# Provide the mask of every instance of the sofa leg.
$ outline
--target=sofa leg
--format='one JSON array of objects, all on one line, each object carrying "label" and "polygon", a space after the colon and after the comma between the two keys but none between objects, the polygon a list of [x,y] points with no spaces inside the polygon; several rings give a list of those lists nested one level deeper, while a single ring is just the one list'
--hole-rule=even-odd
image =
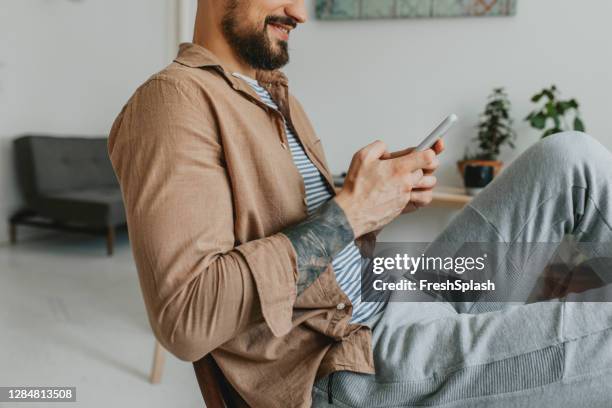
[{"label": "sofa leg", "polygon": [[15,223],[11,222],[9,224],[9,235],[10,243],[13,245],[15,245],[17,241],[17,227]]},{"label": "sofa leg", "polygon": [[106,241],[107,249],[107,253],[108,257],[113,255],[115,236],[115,230],[113,226],[108,226],[107,231]]}]

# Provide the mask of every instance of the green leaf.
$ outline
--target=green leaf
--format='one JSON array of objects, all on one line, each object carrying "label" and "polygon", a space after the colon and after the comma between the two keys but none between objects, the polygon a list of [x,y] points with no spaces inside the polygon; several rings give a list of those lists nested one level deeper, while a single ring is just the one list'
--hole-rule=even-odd
[{"label": "green leaf", "polygon": [[574,130],[582,132],[586,131],[585,130],[585,126],[582,120],[578,117],[576,117],[574,121]]},{"label": "green leaf", "polygon": [[535,128],[541,130],[545,128],[546,124],[546,117],[543,113],[538,113],[532,117],[530,121],[531,125]]},{"label": "green leaf", "polygon": [[550,90],[545,90],[543,91],[544,95],[546,95],[549,100],[554,100],[555,98],[554,92],[557,90],[554,87]]},{"label": "green leaf", "polygon": [[536,103],[540,101],[544,95],[544,93],[542,92],[533,96],[531,100],[532,102]]}]

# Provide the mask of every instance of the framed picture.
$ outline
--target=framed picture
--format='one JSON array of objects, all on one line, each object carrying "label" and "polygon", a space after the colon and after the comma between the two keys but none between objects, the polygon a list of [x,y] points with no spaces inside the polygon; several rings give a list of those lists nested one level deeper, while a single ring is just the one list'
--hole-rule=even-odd
[{"label": "framed picture", "polygon": [[518,0],[316,0],[316,14],[319,19],[330,20],[375,19],[382,18],[425,18],[479,16],[512,16],[516,14]]}]

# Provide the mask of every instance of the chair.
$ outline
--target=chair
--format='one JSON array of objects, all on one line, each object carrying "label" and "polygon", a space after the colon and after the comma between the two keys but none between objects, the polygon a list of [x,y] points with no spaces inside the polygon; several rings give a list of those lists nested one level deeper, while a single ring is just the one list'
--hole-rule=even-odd
[{"label": "chair", "polygon": [[208,354],[201,359],[193,363],[194,368],[198,382],[206,407],[207,408],[249,408],[249,406],[233,388],[225,378],[222,372],[216,363],[212,355]]},{"label": "chair", "polygon": [[165,350],[161,345],[156,339],[155,344],[154,355],[151,372],[149,378],[150,384],[157,384],[161,382],[161,378],[162,376],[165,363]]},{"label": "chair", "polygon": [[17,138],[14,142],[14,148],[17,174],[25,205],[9,218],[9,232],[11,243],[15,244],[17,240],[17,224],[72,231],[85,232],[106,235],[107,253],[112,256],[115,236],[115,227],[126,226],[126,217],[120,187],[115,175],[108,155],[107,138],[69,137],[58,137],[38,135],[30,135]]},{"label": "chair", "polygon": [[[194,369],[200,390],[204,400],[206,408],[250,408],[235,390],[231,386],[216,363],[212,355],[208,354],[201,359],[193,363]],[[156,340],[152,367],[149,379],[152,384],[160,383],[165,361],[165,350]]]}]

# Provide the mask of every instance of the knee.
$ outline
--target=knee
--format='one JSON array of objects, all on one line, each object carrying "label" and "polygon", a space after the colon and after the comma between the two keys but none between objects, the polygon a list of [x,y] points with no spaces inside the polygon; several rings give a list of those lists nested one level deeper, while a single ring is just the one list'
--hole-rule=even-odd
[{"label": "knee", "polygon": [[596,139],[586,133],[574,131],[568,131],[549,136],[533,146],[533,152],[542,159],[546,158],[548,162],[552,161],[565,166],[571,164],[580,163],[591,158],[605,149]]}]

